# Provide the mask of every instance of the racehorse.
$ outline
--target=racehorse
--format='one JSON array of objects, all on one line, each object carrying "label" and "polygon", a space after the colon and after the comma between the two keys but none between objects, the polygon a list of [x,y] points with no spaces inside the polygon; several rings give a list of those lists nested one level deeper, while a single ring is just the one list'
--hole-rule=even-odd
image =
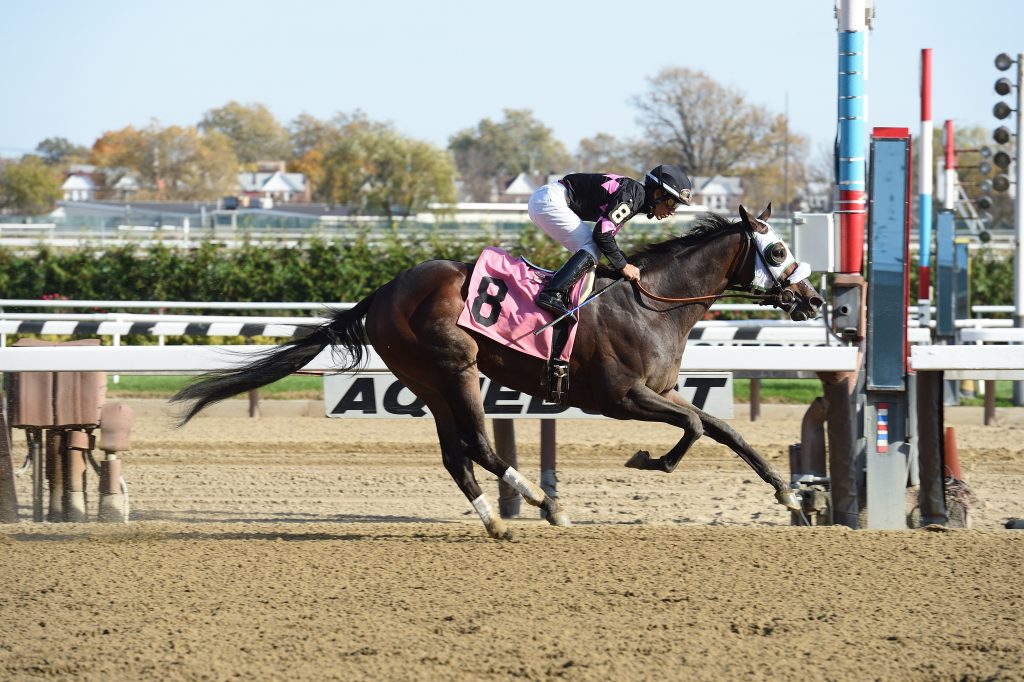
[{"label": "racehorse", "polygon": [[[777,500],[791,510],[800,509],[795,497],[774,468],[725,422],[694,407],[675,390],[688,333],[717,297],[729,289],[750,290],[757,273],[778,272],[763,298],[797,320],[816,318],[823,300],[806,279],[810,269],[794,262],[767,223],[771,205],[756,219],[740,206],[740,221],[731,222],[715,214],[705,214],[687,235],[648,246],[628,259],[642,270],[642,286],[617,286],[619,274],[600,265],[594,287],[603,293],[588,303],[570,360],[568,404],[615,419],[670,423],[683,431],[678,443],[658,459],[638,451],[626,466],[671,473],[694,442],[704,433],[731,448],[774,489]],[[311,327],[307,336],[291,339],[242,366],[208,373],[170,398],[185,403],[179,424],[183,424],[208,405],[270,383],[301,369],[329,345],[338,352],[339,372],[355,371],[363,361],[367,339],[391,371],[428,407],[434,416],[444,466],[474,507],[491,538],[512,538],[504,521],[493,510],[475,478],[473,462],[506,481],[530,503],[543,509],[550,524],[568,527],[570,519],[553,499],[494,454],[486,432],[479,376],[481,372],[502,386],[542,398],[546,362],[456,325],[465,303],[473,263],[431,259],[406,270],[345,311],[334,312],[327,323]],[[790,281],[795,269],[804,273]]]}]

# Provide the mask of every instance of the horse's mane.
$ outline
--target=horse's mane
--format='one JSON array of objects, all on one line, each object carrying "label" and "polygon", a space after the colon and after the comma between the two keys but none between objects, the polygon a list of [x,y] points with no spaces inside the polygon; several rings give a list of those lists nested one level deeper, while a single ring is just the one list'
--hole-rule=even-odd
[{"label": "horse's mane", "polygon": [[729,228],[741,223],[732,222],[723,216],[715,213],[708,212],[695,219],[686,233],[661,242],[648,245],[636,254],[638,261],[643,263],[666,256],[676,256],[693,247],[719,235]]}]

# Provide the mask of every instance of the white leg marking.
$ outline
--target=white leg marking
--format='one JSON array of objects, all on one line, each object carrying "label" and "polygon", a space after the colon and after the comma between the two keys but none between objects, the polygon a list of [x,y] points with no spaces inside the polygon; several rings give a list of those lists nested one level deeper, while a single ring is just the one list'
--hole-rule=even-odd
[{"label": "white leg marking", "polygon": [[491,528],[499,517],[496,516],[494,511],[485,495],[483,493],[471,502],[471,503],[486,527]]},{"label": "white leg marking", "polygon": [[510,466],[501,478],[523,496],[531,505],[538,506],[543,503],[545,494],[541,488],[521,475],[516,469]]}]

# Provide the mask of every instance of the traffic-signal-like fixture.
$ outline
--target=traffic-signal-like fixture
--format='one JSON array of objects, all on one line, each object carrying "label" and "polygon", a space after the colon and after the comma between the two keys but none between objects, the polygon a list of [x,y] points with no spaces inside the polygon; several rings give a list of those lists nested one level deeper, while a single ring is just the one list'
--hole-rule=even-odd
[{"label": "traffic-signal-like fixture", "polygon": [[[1014,222],[1017,246],[1014,277],[1014,327],[1024,327],[1024,246],[1024,202],[1021,195],[1024,190],[1024,156],[1021,151],[1024,146],[1024,78],[1024,53],[1018,54],[1016,60],[1006,53],[1000,53],[993,62],[999,71],[1006,71],[1015,66],[1016,78],[1000,77],[995,81],[994,90],[1000,96],[1011,95],[1015,89],[1016,108],[1000,100],[993,108],[994,115],[1001,120],[1007,119],[1011,113],[1016,113],[1016,129],[1013,133],[1005,126],[1000,126],[994,131],[993,138],[1000,144],[1008,144],[1014,138],[1014,156],[1012,160],[1015,170]],[[995,191],[1005,192],[1012,186],[1008,173],[1002,172],[992,179],[992,186]],[[993,157],[993,163],[1003,171],[1008,170],[1011,165],[1010,153],[1001,152]],[[1014,406],[1024,406],[1024,382],[1014,382],[1013,401]]]},{"label": "traffic-signal-like fixture", "polygon": [[[979,217],[986,226],[991,222],[991,215],[987,213],[994,205],[990,195],[994,185],[991,180],[985,178],[976,184],[982,194],[975,199],[975,204],[983,212]],[[993,169],[992,164],[994,160],[992,149],[987,145],[977,149],[971,149],[957,150],[961,152],[974,152],[980,155],[983,160],[975,165],[960,165],[959,168],[968,169],[974,169],[984,176],[990,175]]]},{"label": "traffic-signal-like fixture", "polygon": [[[991,161],[1000,169],[1000,173],[992,180],[991,186],[996,192],[1006,192],[1011,184],[1007,172],[1011,164],[1011,157],[1006,151],[997,151]],[[1019,83],[1015,84],[1009,77],[999,77],[994,84],[994,90],[998,95],[1003,96],[1009,95],[1015,87],[1019,88]],[[1011,107],[1007,102],[1000,100],[993,106],[993,115],[1000,120],[1005,120],[1016,111],[1019,118],[1020,112]],[[1000,126],[993,132],[993,139],[999,144],[1003,145],[1009,143],[1013,134],[1007,126]],[[1001,71],[1005,71],[1018,62],[1005,53],[1001,53],[995,59],[995,67]],[[991,199],[987,200],[991,206]]]}]

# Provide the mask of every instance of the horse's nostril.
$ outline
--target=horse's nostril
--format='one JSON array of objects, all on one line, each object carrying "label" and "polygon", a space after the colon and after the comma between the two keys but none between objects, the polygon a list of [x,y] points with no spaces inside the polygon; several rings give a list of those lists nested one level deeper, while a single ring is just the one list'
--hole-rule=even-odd
[{"label": "horse's nostril", "polygon": [[816,309],[824,305],[824,301],[821,297],[817,296],[812,296],[809,301],[812,306]]}]

